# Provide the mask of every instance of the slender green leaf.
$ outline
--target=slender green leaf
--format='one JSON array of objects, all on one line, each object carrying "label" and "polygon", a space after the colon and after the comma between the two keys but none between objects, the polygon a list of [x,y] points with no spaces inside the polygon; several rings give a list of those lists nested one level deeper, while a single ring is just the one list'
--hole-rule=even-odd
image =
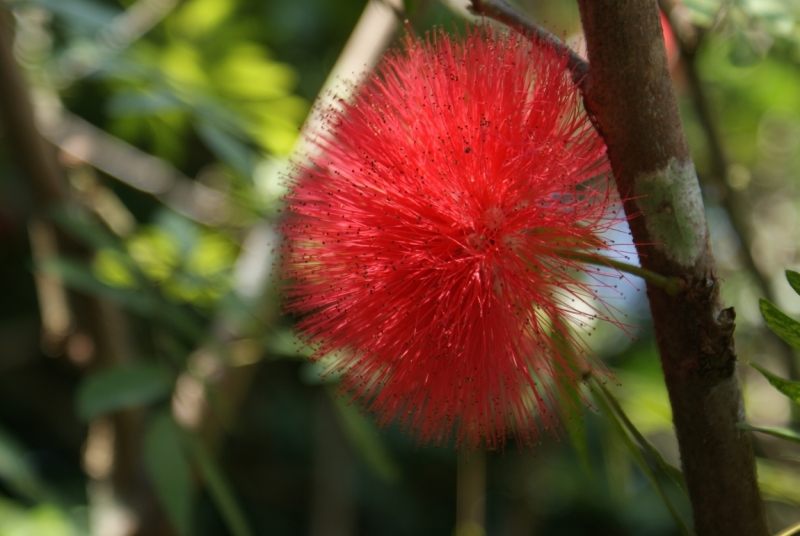
[{"label": "slender green leaf", "polygon": [[771,373],[759,365],[753,362],[749,362],[750,365],[761,373],[769,382],[774,387],[783,394],[795,402],[800,403],[800,382],[792,381],[784,379]]},{"label": "slender green leaf", "polygon": [[607,399],[610,406],[615,412],[615,416],[620,420],[624,428],[632,435],[642,448],[652,459],[656,464],[676,485],[680,489],[688,496],[688,491],[684,477],[680,469],[669,463],[665,460],[658,449],[653,446],[636,427],[624,411],[621,405],[607,388],[598,380],[593,376],[592,378],[594,385],[600,389]]},{"label": "slender green leaf", "polygon": [[554,329],[553,339],[564,361],[554,360],[554,366],[563,370],[555,376],[561,380],[555,383],[559,393],[560,401],[558,408],[560,412],[561,421],[565,427],[571,443],[578,457],[585,472],[591,476],[592,473],[587,434],[584,422],[583,407],[584,401],[578,386],[573,383],[575,378],[581,378],[580,365],[572,345],[563,333],[570,328],[560,318],[556,322],[562,329]]},{"label": "slender green leaf", "polygon": [[376,428],[371,421],[366,418],[352,405],[345,402],[342,398],[334,396],[329,388],[328,393],[331,394],[333,404],[337,411],[338,420],[347,439],[356,452],[360,454],[361,458],[377,477],[386,482],[396,482],[399,478],[401,472],[381,441]]},{"label": "slender green leaf", "polygon": [[88,246],[94,249],[111,248],[121,249],[120,241],[105,227],[87,215],[61,208],[51,210],[46,214],[50,220],[66,231],[73,237]]},{"label": "slender green leaf", "polygon": [[146,469],[164,509],[177,532],[182,536],[189,535],[192,516],[193,486],[191,470],[182,434],[168,411],[163,411],[156,415],[151,422],[144,439],[144,458]]},{"label": "slender green leaf", "polygon": [[71,259],[60,258],[49,260],[39,263],[37,267],[41,270],[55,275],[61,278],[68,287],[87,294],[107,299],[130,311],[145,317],[150,316],[153,311],[157,309],[151,296],[138,290],[130,288],[113,287],[105,284],[98,280],[87,265]]},{"label": "slender green leaf", "polygon": [[87,421],[104,414],[129,408],[141,406],[163,399],[171,393],[173,381],[169,373],[160,367],[142,363],[103,371],[87,376],[80,385],[77,394],[77,408],[80,418]]},{"label": "slender green leaf", "polygon": [[39,264],[39,268],[44,271],[53,273],[62,278],[67,286],[82,292],[110,300],[128,310],[147,318],[161,321],[192,341],[199,342],[205,340],[206,334],[202,326],[189,314],[179,307],[162,299],[156,294],[149,292],[143,292],[138,289],[113,287],[100,282],[88,267],[82,263],[68,259],[52,259]]},{"label": "slender green leaf", "polygon": [[762,316],[769,327],[786,342],[795,349],[800,351],[800,323],[791,318],[778,309],[774,304],[763,298],[759,300],[759,304]]},{"label": "slender green leaf", "polygon": [[233,536],[252,536],[252,532],[248,524],[243,512],[234,495],[232,488],[227,479],[205,446],[198,438],[187,434],[187,438],[192,448],[192,452],[212,499],[219,510],[228,529]]},{"label": "slender green leaf", "polygon": [[[596,396],[595,399],[602,412],[606,415],[608,419],[626,446],[637,465],[656,491],[662,500],[683,536],[691,536],[691,533],[680,515],[677,511],[667,495],[661,483],[651,469],[643,453],[643,449],[637,446],[626,431],[618,415],[609,402],[604,396]],[[595,381],[596,386],[601,382]]]},{"label": "slender green leaf", "polygon": [[786,270],[785,274],[788,282],[793,289],[797,294],[800,294],[800,273],[790,270]]},{"label": "slender green leaf", "polygon": [[758,427],[742,422],[741,422],[736,424],[741,429],[768,434],[780,438],[795,442],[800,443],[800,434],[794,430],[770,427]]}]

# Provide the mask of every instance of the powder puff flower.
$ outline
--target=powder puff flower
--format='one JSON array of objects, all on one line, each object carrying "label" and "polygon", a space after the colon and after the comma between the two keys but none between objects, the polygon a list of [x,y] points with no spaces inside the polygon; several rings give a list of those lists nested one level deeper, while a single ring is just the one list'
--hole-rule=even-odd
[{"label": "powder puff flower", "polygon": [[341,372],[342,385],[385,425],[396,418],[425,442],[455,441],[473,447],[501,448],[510,433],[524,444],[536,439],[540,428],[553,427],[557,395],[565,384],[574,390],[582,369],[592,368],[591,352],[575,333],[586,330],[588,319],[616,320],[591,295],[603,283],[596,270],[578,262],[571,252],[596,261],[609,247],[600,235],[620,221],[611,188],[605,145],[585,114],[565,58],[546,44],[515,35],[499,35],[489,28],[469,31],[467,37],[450,37],[441,31],[424,41],[407,36],[402,49],[388,55],[350,101],[326,112],[324,129],[315,134],[315,155],[298,166],[289,191],[283,255],[287,311],[299,317],[298,329],[319,358],[335,353],[335,370]]}]

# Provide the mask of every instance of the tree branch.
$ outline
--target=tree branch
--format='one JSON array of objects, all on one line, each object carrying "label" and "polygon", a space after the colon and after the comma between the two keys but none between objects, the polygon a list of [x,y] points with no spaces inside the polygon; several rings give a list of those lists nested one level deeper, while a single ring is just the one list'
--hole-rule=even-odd
[{"label": "tree branch", "polygon": [[[752,230],[743,210],[748,204],[744,192],[729,188],[726,179],[731,163],[712,113],[712,109],[697,67],[696,57],[704,35],[691,22],[687,8],[677,0],[659,0],[660,9],[666,14],[678,44],[691,100],[700,125],[706,138],[710,163],[710,172],[706,179],[714,187],[718,201],[728,216],[731,226],[741,245],[740,252],[745,268],[752,276],[762,295],[773,302],[777,301],[775,293],[766,277],[758,267],[751,252]],[[794,358],[794,351],[786,342],[765,326],[760,330],[763,337],[772,342],[787,369],[792,380],[800,380],[800,367]]]},{"label": "tree branch", "polygon": [[2,78],[0,85],[0,121],[6,132],[5,140],[22,172],[29,182],[34,195],[33,200],[38,209],[44,209],[49,205],[63,203],[68,198],[63,175],[57,164],[53,149],[45,143],[35,126],[33,111],[24,82],[15,65],[12,48],[12,39],[11,16],[4,8],[0,8],[0,71]]},{"label": "tree branch", "polygon": [[687,281],[686,290],[674,298],[654,285],[647,285],[650,304],[684,470],[692,504],[696,531],[701,536],[718,535],[767,536],[765,512],[757,485],[753,452],[749,437],[735,426],[744,416],[733,343],[734,311],[723,306],[699,187],[687,145],[668,69],[656,3],[645,0],[579,0],[591,66],[588,82],[584,84],[585,107],[594,115],[608,146],[611,164],[628,214],[641,214],[629,221],[643,267],[668,276],[680,277]]},{"label": "tree branch", "polygon": [[503,0],[472,0],[469,10],[477,15],[488,17],[504,24],[530,37],[550,45],[560,53],[568,58],[568,66],[571,71],[573,80],[578,86],[582,85],[588,71],[588,63],[576,52],[565,43],[546,29],[531,21]]}]

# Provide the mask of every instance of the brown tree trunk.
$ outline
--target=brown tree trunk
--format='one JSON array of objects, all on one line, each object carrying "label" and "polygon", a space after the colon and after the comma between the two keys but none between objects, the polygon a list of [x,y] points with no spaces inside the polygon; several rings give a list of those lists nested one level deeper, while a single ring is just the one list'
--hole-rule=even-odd
[{"label": "brown tree trunk", "polygon": [[608,145],[610,159],[621,195],[628,197],[625,208],[643,267],[664,275],[680,277],[686,283],[684,291],[674,298],[650,284],[647,289],[685,475],[692,504],[696,531],[701,536],[717,535],[764,536],[768,534],[764,509],[757,484],[753,452],[749,436],[735,425],[744,418],[733,339],[734,311],[724,308],[698,182],[685,138],[668,68],[656,1],[648,0],[579,0],[590,63],[588,79],[583,84],[587,106]]}]

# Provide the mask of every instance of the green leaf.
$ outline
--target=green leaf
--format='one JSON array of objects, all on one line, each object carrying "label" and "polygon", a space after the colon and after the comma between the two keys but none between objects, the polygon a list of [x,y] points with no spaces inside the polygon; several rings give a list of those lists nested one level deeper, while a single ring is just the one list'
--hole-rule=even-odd
[{"label": "green leaf", "polygon": [[795,442],[800,443],[800,434],[794,430],[770,427],[756,427],[744,422],[741,422],[736,424],[740,429],[768,434],[780,438]]},{"label": "green leaf", "polygon": [[762,316],[769,327],[773,331],[796,350],[800,351],[800,323],[786,315],[768,300],[761,298],[759,302],[760,309]]},{"label": "green leaf", "polygon": [[68,287],[92,295],[107,299],[133,312],[146,317],[155,309],[152,299],[147,295],[137,290],[114,287],[105,284],[98,280],[87,265],[71,259],[60,258],[45,261],[38,264],[38,268],[44,272],[53,274],[61,278]]},{"label": "green leaf", "polygon": [[328,392],[332,397],[332,401],[337,411],[338,420],[347,439],[355,451],[359,453],[364,462],[378,478],[389,483],[395,482],[399,479],[400,471],[378,436],[378,432],[374,424],[358,411],[355,406],[346,403],[343,399],[334,396],[329,388]]},{"label": "green leaf", "polygon": [[[641,448],[637,446],[626,431],[624,426],[618,415],[607,399],[603,396],[596,396],[595,399],[600,409],[606,416],[627,448],[637,465],[659,495],[683,536],[690,536],[690,532],[687,526],[667,495],[661,483],[653,472],[645,457]],[[603,386],[599,381],[595,380],[595,385]],[[609,393],[603,387],[603,393]]]},{"label": "green leaf", "polygon": [[774,387],[783,394],[795,402],[800,403],[800,382],[787,380],[771,373],[759,365],[753,362],[749,362],[750,365],[761,373],[769,382]]},{"label": "green leaf", "polygon": [[236,499],[231,486],[224,474],[203,443],[197,438],[188,434],[186,436],[192,449],[192,453],[201,473],[210,495],[219,510],[228,529],[233,536],[252,536],[252,532],[247,522],[242,509]]},{"label": "green leaf", "polygon": [[162,411],[153,418],[144,438],[144,458],[146,469],[164,509],[177,532],[182,536],[188,535],[190,530],[193,496],[193,487],[191,471],[184,446],[183,435],[168,411]]},{"label": "green leaf", "polygon": [[120,241],[105,227],[89,216],[78,212],[61,208],[49,210],[46,216],[73,237],[93,249],[110,248],[121,249]]},{"label": "green leaf", "polygon": [[173,381],[171,375],[161,367],[148,364],[137,364],[111,369],[89,375],[83,380],[78,389],[77,398],[78,416],[85,421],[90,420],[104,414],[129,408],[142,406],[167,397],[171,393]]},{"label": "green leaf", "polygon": [[411,15],[415,13],[418,4],[418,0],[403,0],[404,11],[406,15]]},{"label": "green leaf", "polygon": [[161,321],[192,341],[197,342],[203,341],[206,336],[204,329],[193,317],[184,310],[149,293],[136,289],[112,287],[99,281],[87,266],[79,262],[68,259],[53,259],[38,264],[39,269],[52,273],[62,278],[66,285],[74,289],[103,298],[109,299],[125,309],[149,319]]},{"label": "green leaf", "polygon": [[656,464],[673,482],[684,494],[688,496],[688,489],[683,475],[680,469],[667,462],[663,457],[658,449],[653,446],[636,427],[626,414],[618,400],[614,396],[596,377],[592,376],[592,381],[602,392],[605,396],[609,405],[615,413],[615,417],[619,419],[622,425],[635,439],[641,447],[650,457]]},{"label": "green leaf", "polygon": [[785,274],[788,282],[795,292],[800,295],[800,273],[790,270],[786,270]]},{"label": "green leaf", "polygon": [[573,378],[580,378],[581,374],[580,365],[575,353],[573,345],[564,334],[569,328],[561,318],[553,322],[561,329],[553,329],[553,340],[564,361],[554,360],[554,366],[565,370],[556,375],[561,380],[556,382],[560,400],[559,408],[561,420],[565,427],[571,443],[578,457],[585,472],[590,475],[592,474],[587,435],[584,423],[583,408],[584,402],[581,395],[579,385],[573,383]]}]

